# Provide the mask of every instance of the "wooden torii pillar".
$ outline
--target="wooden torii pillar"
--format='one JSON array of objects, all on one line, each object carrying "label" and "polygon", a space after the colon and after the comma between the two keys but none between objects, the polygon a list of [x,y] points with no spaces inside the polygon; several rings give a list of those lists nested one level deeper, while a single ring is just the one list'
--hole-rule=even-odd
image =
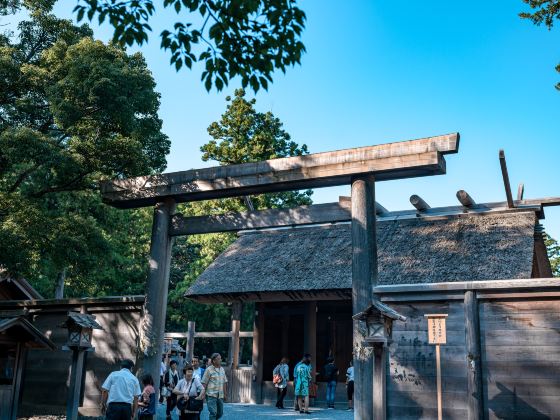
[{"label": "wooden torii pillar", "polygon": [[[150,253],[150,271],[142,330],[145,371],[155,377],[159,376],[159,366],[163,342],[172,241],[174,236],[190,233],[202,233],[329,222],[347,217],[348,210],[343,204],[306,206],[283,211],[253,211],[229,215],[225,218],[206,218],[207,225],[189,226],[187,218],[173,214],[176,203],[303,189],[343,185],[352,185],[351,211],[353,255],[352,280],[353,312],[357,313],[366,309],[373,299],[372,287],[377,283],[377,265],[375,223],[375,182],[389,180],[441,174],[445,174],[445,154],[458,153],[459,133],[400,142],[250,163],[193,170],[106,182],[101,188],[104,202],[118,208],[135,208],[155,205],[154,220]],[[371,352],[361,346],[363,335],[355,322],[354,327],[354,361],[356,365],[356,382],[355,419],[373,419],[373,362]],[[262,343],[255,342],[253,348],[262,348]]]}]

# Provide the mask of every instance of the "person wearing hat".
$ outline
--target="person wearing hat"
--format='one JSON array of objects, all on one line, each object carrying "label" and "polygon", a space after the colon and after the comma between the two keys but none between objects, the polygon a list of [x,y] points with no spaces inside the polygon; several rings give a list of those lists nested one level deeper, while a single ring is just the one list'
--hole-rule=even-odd
[{"label": "person wearing hat", "polygon": [[129,358],[121,361],[120,365],[121,369],[110,374],[102,385],[102,410],[105,411],[106,420],[129,420],[135,417],[138,406],[138,399],[142,392],[138,380],[131,371],[135,365]]}]

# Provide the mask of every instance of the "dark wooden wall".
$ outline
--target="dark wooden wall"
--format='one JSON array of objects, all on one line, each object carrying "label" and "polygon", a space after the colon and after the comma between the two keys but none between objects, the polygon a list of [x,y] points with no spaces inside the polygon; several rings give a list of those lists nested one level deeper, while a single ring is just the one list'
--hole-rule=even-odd
[{"label": "dark wooden wall", "polygon": [[[26,416],[36,414],[65,414],[71,361],[71,353],[60,349],[67,339],[67,330],[59,326],[66,319],[67,307],[60,307],[49,310],[42,310],[34,316],[34,325],[54,342],[59,349],[55,351],[39,350],[29,351],[24,374],[22,400],[19,410],[19,416]],[[94,330],[93,341],[95,352],[87,354],[85,363],[86,374],[83,391],[83,409],[79,409],[84,414],[98,415],[98,411],[102,384],[111,371],[118,369],[120,360],[126,358],[137,361],[138,330],[141,313],[141,304],[124,308],[107,306],[98,308],[94,307],[89,308],[105,331]]]},{"label": "dark wooden wall", "polygon": [[[437,419],[435,346],[427,344],[427,322],[423,315],[431,313],[447,313],[447,344],[441,346],[443,419],[456,419],[479,418],[471,406],[469,418],[469,395],[478,395],[483,419],[560,419],[560,279],[532,279],[522,280],[477,282],[407,286],[385,286],[376,288],[383,301],[407,317],[407,321],[393,323],[393,342],[389,348],[387,379],[387,417],[394,419]],[[472,291],[478,303],[478,322],[480,358],[475,364],[482,379],[480,389],[468,387],[468,374],[473,368],[468,359],[464,298],[467,290]]]},{"label": "dark wooden wall", "polygon": [[560,299],[516,299],[502,301],[496,300],[482,302],[480,306],[480,329],[481,327],[483,395],[486,416],[490,419],[517,418],[533,419],[560,418]]}]

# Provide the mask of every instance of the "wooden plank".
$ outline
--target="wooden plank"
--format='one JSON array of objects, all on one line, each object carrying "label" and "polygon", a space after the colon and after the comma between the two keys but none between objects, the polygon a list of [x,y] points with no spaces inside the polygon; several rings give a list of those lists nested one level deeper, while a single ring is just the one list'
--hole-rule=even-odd
[{"label": "wooden plank", "polygon": [[[389,367],[391,377],[397,380],[407,378],[409,381],[417,378],[432,377],[436,377],[436,362],[435,355],[433,360],[409,362],[402,362],[396,358],[392,357],[390,358]],[[449,360],[443,357],[442,358],[442,365],[443,367],[442,376],[449,377],[464,378],[465,384],[467,375],[465,360]],[[443,355],[446,346],[441,346],[440,350]]]},{"label": "wooden plank", "polygon": [[512,390],[515,386],[515,395],[522,397],[526,396],[537,397],[558,397],[560,394],[560,384],[557,378],[539,378],[535,379],[521,378],[521,380],[517,380],[517,378],[511,378],[506,384],[502,381],[487,380],[486,386],[487,396],[491,398],[503,392],[502,386],[507,386],[512,385]]},{"label": "wooden plank", "polygon": [[556,333],[552,333],[550,329],[532,329],[521,332],[510,330],[506,330],[484,331],[481,335],[481,345],[517,345],[521,346],[526,345],[547,345],[558,345],[560,349],[560,334]]},{"label": "wooden plank", "polygon": [[[412,393],[396,392],[388,395],[388,404],[392,406],[407,407],[414,407],[419,406],[425,409],[437,408],[437,400],[435,392],[416,392]],[[443,407],[449,409],[459,409],[463,410],[467,408],[466,396],[464,392],[443,392],[442,398],[443,402]]]},{"label": "wooden plank", "polygon": [[[437,408],[426,408],[419,405],[407,406],[398,406],[388,405],[388,417],[393,419],[406,420],[429,419],[437,419]],[[449,409],[444,407],[443,412],[443,417],[447,420],[464,420],[467,416],[467,409]]]},{"label": "wooden plank", "polygon": [[[393,331],[393,338],[394,342],[401,346],[416,346],[426,344],[428,344],[428,333],[427,328],[423,331]],[[464,329],[461,331],[447,331],[447,340],[449,344],[459,345],[463,345],[466,343],[465,338],[465,331]]]},{"label": "wooden plank", "polygon": [[528,360],[537,360],[545,362],[554,362],[560,360],[560,348],[556,345],[540,345],[536,346],[531,344],[532,345],[518,346],[498,346],[486,345],[483,354],[482,360],[489,363],[505,361],[522,363]]},{"label": "wooden plank", "polygon": [[527,361],[523,363],[507,361],[494,361],[496,362],[487,363],[483,365],[482,373],[484,377],[490,377],[495,381],[505,382],[512,381],[515,383],[527,379],[552,378],[557,378],[560,371],[560,362],[552,361]]},{"label": "wooden plank", "polygon": [[[435,394],[436,390],[436,382],[434,376],[429,376],[404,378],[404,380],[397,380],[390,375],[387,375],[387,389],[388,393],[397,392],[431,392]],[[467,393],[467,382],[465,377],[458,377],[442,376],[442,387],[445,392],[458,392]]]},{"label": "wooden plank", "polygon": [[395,285],[388,285],[378,286],[374,288],[374,293],[383,294],[402,293],[409,292],[413,293],[420,292],[439,292],[454,291],[475,290],[524,289],[555,288],[560,288],[560,278],[542,278],[538,279],[518,279],[496,280],[453,282],[430,283]]},{"label": "wooden plank", "polygon": [[541,300],[533,301],[535,300],[517,301],[502,301],[484,302],[480,304],[481,316],[485,317],[489,314],[498,315],[509,314],[516,315],[527,314],[556,313],[560,311],[560,300],[556,299],[551,299],[549,300]]},{"label": "wooden plank", "polygon": [[458,153],[459,133],[447,135],[394,143],[264,161],[199,169],[106,182],[101,185],[103,200],[114,207],[131,208],[153,205],[164,197],[171,197],[180,202],[266,193],[294,189],[302,189],[350,184],[351,177],[375,172],[380,180],[386,180],[446,173],[443,154]]}]

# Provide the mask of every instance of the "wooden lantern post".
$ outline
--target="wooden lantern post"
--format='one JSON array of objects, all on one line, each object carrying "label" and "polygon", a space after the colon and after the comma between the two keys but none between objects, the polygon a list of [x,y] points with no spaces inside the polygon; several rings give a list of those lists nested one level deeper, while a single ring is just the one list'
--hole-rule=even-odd
[{"label": "wooden lantern post", "polygon": [[406,321],[406,317],[402,315],[374,297],[371,304],[363,311],[352,316],[353,320],[358,324],[358,328],[365,333],[363,345],[373,347],[373,353],[374,369],[372,377],[373,381],[373,392],[372,396],[373,406],[373,413],[371,418],[378,420],[386,420],[386,369],[387,345],[391,343],[392,339],[392,324],[394,320]]},{"label": "wooden lantern post", "polygon": [[85,352],[92,352],[96,349],[92,346],[93,329],[103,329],[95,320],[95,316],[87,314],[83,314],[75,312],[68,312],[68,318],[61,326],[68,329],[68,340],[63,350],[73,351],[70,379],[69,392],[67,403],[67,419],[73,420],[77,420],[84,370]]}]

